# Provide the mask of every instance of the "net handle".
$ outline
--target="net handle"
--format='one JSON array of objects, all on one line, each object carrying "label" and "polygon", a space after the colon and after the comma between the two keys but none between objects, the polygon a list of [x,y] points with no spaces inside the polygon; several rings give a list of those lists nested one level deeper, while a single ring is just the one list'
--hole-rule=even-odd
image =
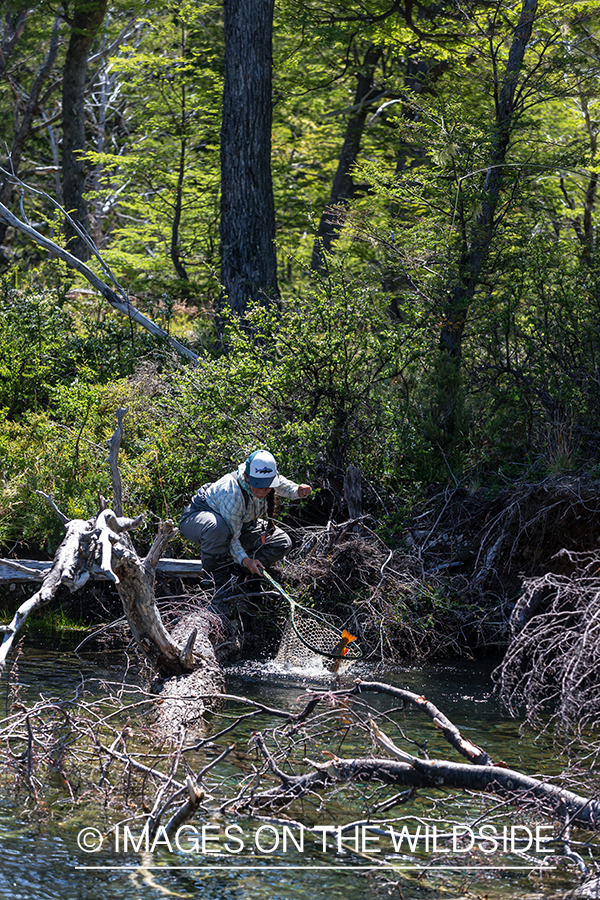
[{"label": "net handle", "polygon": [[330,623],[323,617],[317,613],[301,605],[263,568],[261,573],[277,591],[290,604],[290,618],[293,629],[299,639],[308,649],[317,654],[328,658],[337,660],[344,659],[355,661],[362,658],[362,651],[357,647],[352,647],[348,645],[346,655],[341,655],[332,653],[317,648],[308,642],[299,632],[294,621],[294,612],[296,607],[310,617],[321,623],[336,634],[341,642],[343,636],[342,631],[338,628]]},{"label": "net handle", "polygon": [[300,610],[310,617],[314,619],[336,633],[342,639],[342,631],[334,625],[333,625],[317,612],[303,606],[290,596],[279,583],[274,580],[270,574],[263,569],[262,574],[282,596],[290,603],[292,619],[296,608]]}]

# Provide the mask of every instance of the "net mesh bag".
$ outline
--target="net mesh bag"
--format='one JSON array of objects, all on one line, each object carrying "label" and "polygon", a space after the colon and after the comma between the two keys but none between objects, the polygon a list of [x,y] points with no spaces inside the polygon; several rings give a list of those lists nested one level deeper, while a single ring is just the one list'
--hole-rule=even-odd
[{"label": "net mesh bag", "polygon": [[317,614],[298,605],[288,597],[292,611],[285,625],[277,655],[274,660],[277,665],[308,668],[322,661],[326,667],[338,672],[362,657],[359,648],[347,639],[350,635],[323,619]]}]

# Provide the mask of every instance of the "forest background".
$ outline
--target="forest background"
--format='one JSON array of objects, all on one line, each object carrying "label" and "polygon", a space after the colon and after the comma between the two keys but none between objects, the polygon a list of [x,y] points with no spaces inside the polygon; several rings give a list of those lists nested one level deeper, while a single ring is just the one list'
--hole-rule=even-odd
[{"label": "forest background", "polygon": [[[401,541],[414,506],[441,483],[494,492],[507,484],[567,472],[597,474],[600,415],[600,259],[596,237],[600,62],[597,3],[478,0],[439,2],[346,2],[235,0],[162,4],[76,0],[58,6],[4,1],[0,39],[0,121],[4,172],[0,203],[106,277],[88,244],[54,207],[53,197],[84,227],[133,303],[200,357],[196,365],[116,312],[73,272],[5,222],[0,223],[3,271],[0,300],[0,532],[3,554],[52,553],[62,537],[60,524],[33,491],[52,493],[69,518],[92,516],[111,481],[104,459],[117,405],[130,407],[120,459],[129,516],[146,511],[176,519],[196,488],[230,469],[255,446],[268,446],[283,471],[318,488],[308,517],[341,515],[342,482],[349,463],[362,469],[364,501],[387,542]],[[194,554],[181,544],[173,554]]]}]

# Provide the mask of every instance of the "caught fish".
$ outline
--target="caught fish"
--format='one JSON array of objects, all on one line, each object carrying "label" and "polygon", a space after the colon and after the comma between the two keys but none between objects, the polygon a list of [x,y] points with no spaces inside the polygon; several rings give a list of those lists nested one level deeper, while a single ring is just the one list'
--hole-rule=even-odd
[{"label": "caught fish", "polygon": [[338,658],[329,661],[327,667],[332,673],[337,674],[344,656],[348,653],[348,645],[353,641],[357,640],[357,638],[344,629],[340,640],[333,650],[332,655]]}]

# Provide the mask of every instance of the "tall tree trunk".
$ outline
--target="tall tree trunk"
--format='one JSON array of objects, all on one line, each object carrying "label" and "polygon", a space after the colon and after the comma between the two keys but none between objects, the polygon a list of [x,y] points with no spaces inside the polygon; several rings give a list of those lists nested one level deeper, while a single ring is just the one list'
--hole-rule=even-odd
[{"label": "tall tree trunk", "polygon": [[524,0],[518,24],[515,30],[502,85],[496,104],[496,123],[491,145],[489,162],[482,191],[481,208],[471,232],[470,239],[459,260],[458,275],[450,289],[444,325],[441,331],[440,340],[441,349],[459,361],[466,317],[483,267],[487,258],[495,227],[495,216],[503,179],[503,166],[515,123],[515,98],[527,44],[531,36],[538,4],[537,0]]},{"label": "tall tree trunk", "polygon": [[274,0],[224,0],[224,31],[225,37],[223,119],[221,134],[221,284],[230,305],[236,312],[243,314],[249,302],[255,300],[265,304],[278,298],[275,234],[275,215],[271,171],[272,75],[272,29]]},{"label": "tall tree trunk", "polygon": [[183,261],[182,250],[180,239],[180,229],[183,206],[183,195],[186,165],[187,139],[186,131],[187,127],[186,89],[184,84],[182,88],[181,107],[181,125],[179,155],[177,174],[177,184],[175,192],[175,203],[171,233],[170,254],[172,262],[178,277],[182,282],[179,293],[183,300],[189,296],[189,277]]},{"label": "tall tree trunk", "polygon": [[[83,156],[85,152],[85,93],[88,59],[93,43],[106,15],[108,0],[74,0],[73,12],[70,18],[71,34],[64,64],[62,104],[63,144],[62,166],[63,174],[63,194],[65,207],[75,221],[87,231],[89,230],[87,205],[84,198],[86,174]],[[68,222],[66,228],[67,245],[70,253],[84,261],[90,258],[89,248]]]},{"label": "tall tree trunk", "polygon": [[[503,167],[516,120],[517,89],[527,46],[531,36],[539,0],[523,0],[519,21],[515,29],[501,88],[496,100],[495,126],[490,148],[488,165],[481,193],[481,207],[459,259],[456,276],[447,288],[443,319],[444,323],[440,333],[440,350],[443,358],[450,361],[456,372],[460,372],[463,335],[468,314],[482,270],[486,262],[496,226],[496,213],[503,180]],[[444,430],[450,435],[454,434],[459,401],[458,392],[460,388],[459,379],[450,377],[448,369],[442,360],[440,371],[445,373]]]},{"label": "tall tree trunk", "polygon": [[[180,237],[179,233],[183,203],[183,187],[185,175],[186,153],[187,141],[185,135],[182,135],[181,139],[177,174],[178,174],[177,184],[175,194],[175,205],[172,224],[170,252],[172,262],[178,277],[183,281],[188,282],[189,278],[185,267],[183,263],[180,242]],[[187,291],[183,292],[187,295]]]},{"label": "tall tree trunk", "polygon": [[363,63],[359,70],[354,103],[355,110],[348,120],[344,141],[332,187],[328,205],[322,214],[313,248],[311,263],[312,268],[319,271],[324,271],[324,251],[330,251],[333,242],[339,234],[340,226],[335,220],[335,215],[330,208],[336,205],[345,204],[355,196],[355,187],[351,171],[357,159],[365,126],[368,108],[367,103],[374,91],[373,79],[375,70],[383,52],[381,47],[377,47],[371,44],[366,52]]},{"label": "tall tree trunk", "polygon": [[[56,16],[48,51],[31,88],[30,94],[26,101],[20,123],[16,126],[15,136],[11,145],[7,167],[13,174],[18,175],[22,156],[27,142],[32,132],[35,117],[42,101],[42,90],[52,71],[59,49],[59,32],[60,20]],[[7,18],[9,37],[0,49],[0,77],[4,76],[7,60],[18,39],[22,36],[28,13],[23,11],[19,15],[16,25],[12,27],[7,13]],[[5,177],[0,187],[0,203],[10,205],[14,186],[9,179]],[[0,222],[0,245],[3,244],[8,226],[5,222]]]}]

